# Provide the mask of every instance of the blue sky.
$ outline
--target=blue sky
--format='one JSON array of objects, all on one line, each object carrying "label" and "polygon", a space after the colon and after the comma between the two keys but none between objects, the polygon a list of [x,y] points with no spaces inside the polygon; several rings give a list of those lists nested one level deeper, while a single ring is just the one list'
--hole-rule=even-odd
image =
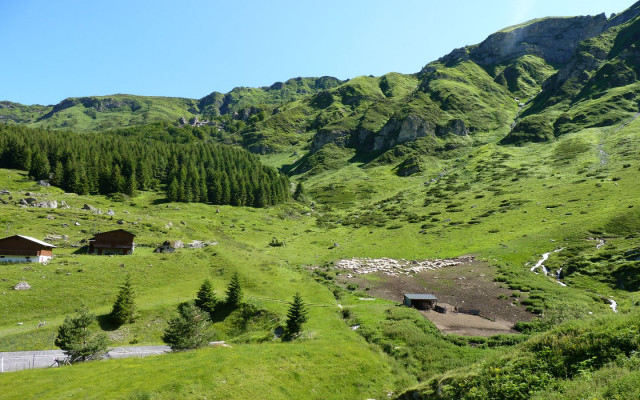
[{"label": "blue sky", "polygon": [[364,75],[380,75],[390,72],[412,73],[455,48],[480,42],[488,35],[507,26],[544,16],[562,16],[620,12],[632,5],[633,0],[447,0],[342,0],[325,0],[321,2],[273,0],[268,1],[120,0],[98,1],[86,0],[0,0],[0,30],[2,58],[0,65],[0,99],[29,104],[54,104],[67,97],[122,93],[200,98],[214,91],[226,92],[236,86],[263,86],[294,77],[331,75],[343,79]]}]

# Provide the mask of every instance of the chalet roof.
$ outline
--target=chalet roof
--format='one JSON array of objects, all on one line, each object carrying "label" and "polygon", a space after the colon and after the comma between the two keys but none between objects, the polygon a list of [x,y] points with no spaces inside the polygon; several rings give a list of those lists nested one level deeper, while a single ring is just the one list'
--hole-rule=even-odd
[{"label": "chalet roof", "polygon": [[117,232],[122,232],[132,236],[135,237],[136,235],[131,232],[127,231],[123,229],[118,229],[110,231],[102,232],[95,234],[93,238],[89,239],[92,240],[94,240],[100,236]]},{"label": "chalet roof", "polygon": [[[52,244],[36,239],[32,237],[21,235],[15,235],[12,237],[17,237],[36,243],[42,246],[47,247],[55,248],[56,246]],[[4,238],[7,239],[9,238]]]},{"label": "chalet roof", "polygon": [[437,300],[437,297],[432,294],[404,294],[405,297],[411,300]]}]

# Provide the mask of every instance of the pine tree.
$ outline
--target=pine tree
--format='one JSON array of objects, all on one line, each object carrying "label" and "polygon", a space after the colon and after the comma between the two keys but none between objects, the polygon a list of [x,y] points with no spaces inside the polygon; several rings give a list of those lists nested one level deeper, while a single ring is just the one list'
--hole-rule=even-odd
[{"label": "pine tree", "polygon": [[112,185],[111,180],[112,178],[111,173],[111,169],[108,163],[105,163],[104,167],[101,168],[98,173],[98,189],[99,193],[104,195],[112,193]]},{"label": "pine tree", "polygon": [[308,312],[305,306],[299,293],[296,293],[293,298],[293,302],[290,305],[287,315],[286,327],[285,332],[285,339],[291,340],[298,336],[302,329],[302,325],[308,320],[307,314]]},{"label": "pine tree", "polygon": [[164,332],[162,340],[170,346],[174,350],[178,350],[193,349],[201,347],[207,344],[212,335],[209,329],[211,323],[209,317],[206,312],[197,307],[193,302],[182,303],[178,308],[179,315],[168,322],[168,326]]},{"label": "pine tree", "polygon": [[53,178],[52,176],[51,184],[58,187],[62,186],[63,181],[64,177],[64,169],[62,163],[58,160],[55,164],[52,173],[53,171]]},{"label": "pine tree", "polygon": [[111,193],[123,193],[125,184],[119,165],[116,164],[112,169],[111,180]]},{"label": "pine tree", "polygon": [[214,311],[217,301],[213,287],[212,282],[208,279],[206,279],[201,286],[197,294],[195,301],[195,305],[205,311],[212,315]]},{"label": "pine tree", "polygon": [[206,175],[202,174],[204,175],[201,175],[199,183],[200,187],[199,189],[200,193],[200,202],[207,202],[208,198],[208,189],[206,183]]},{"label": "pine tree", "polygon": [[108,342],[107,336],[102,332],[96,332],[95,326],[96,322],[95,315],[89,313],[88,309],[84,308],[79,308],[76,316],[67,316],[63,324],[58,328],[58,332],[54,343],[66,353],[69,358],[70,362],[83,361],[100,358],[107,352]]},{"label": "pine tree", "polygon": [[126,323],[131,323],[135,321],[136,315],[135,296],[135,292],[129,275],[121,287],[115,302],[114,302],[110,317],[113,322],[119,326]]},{"label": "pine tree", "polygon": [[207,172],[208,199],[209,202],[215,204],[220,204],[221,192],[220,178],[220,174],[216,172],[212,169],[208,169]]},{"label": "pine tree", "polygon": [[228,176],[226,173],[222,173],[221,176],[221,189],[220,200],[218,204],[225,205],[230,204],[231,202],[231,190]]},{"label": "pine tree", "polygon": [[126,178],[125,181],[124,189],[124,193],[134,198],[137,194],[137,183],[135,171],[132,171],[131,175]]},{"label": "pine tree", "polygon": [[167,192],[167,197],[169,201],[174,202],[178,201],[179,199],[179,185],[177,179],[174,177],[168,187]]},{"label": "pine tree", "polygon": [[189,202],[190,193],[188,189],[187,182],[187,170],[183,165],[180,169],[178,177],[178,201],[183,202]]},{"label": "pine tree", "polygon": [[150,186],[151,174],[149,168],[149,164],[145,161],[141,161],[136,164],[136,167],[137,189],[142,190],[148,190]]},{"label": "pine tree", "polygon": [[305,197],[305,193],[304,188],[301,182],[297,184],[293,197],[296,201],[304,201]]},{"label": "pine tree", "polygon": [[71,190],[79,195],[88,194],[90,190],[90,184],[83,164],[79,169],[76,176],[77,178],[74,184],[72,185]]},{"label": "pine tree", "polygon": [[29,175],[36,179],[36,180],[49,179],[50,169],[50,165],[47,156],[42,152],[36,152],[32,157],[31,165],[29,171]]},{"label": "pine tree", "polygon": [[226,300],[225,304],[230,307],[235,308],[240,305],[242,298],[242,291],[239,279],[239,276],[237,272],[235,272],[231,279],[231,281],[227,287],[226,296]]},{"label": "pine tree", "polygon": [[79,181],[77,166],[75,160],[70,157],[68,157],[64,165],[64,176],[62,182],[62,188],[67,191],[72,192],[74,187],[78,186],[78,179]]},{"label": "pine tree", "polygon": [[16,154],[14,156],[15,164],[16,168],[23,170],[29,170],[31,166],[32,158],[32,151],[27,145],[17,146]]}]

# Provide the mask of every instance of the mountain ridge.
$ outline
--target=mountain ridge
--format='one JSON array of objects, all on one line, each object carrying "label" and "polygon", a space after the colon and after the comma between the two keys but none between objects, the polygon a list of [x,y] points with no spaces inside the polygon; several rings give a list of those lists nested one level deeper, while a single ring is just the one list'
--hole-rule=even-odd
[{"label": "mountain ridge", "polygon": [[[234,141],[253,152],[262,154],[283,152],[292,146],[312,155],[329,143],[342,147],[353,148],[360,154],[381,152],[402,144],[412,143],[428,136],[447,143],[453,137],[475,137],[477,133],[486,134],[510,125],[512,129],[503,140],[503,144],[550,140],[566,131],[567,122],[579,121],[584,112],[573,113],[577,93],[585,93],[589,80],[608,61],[606,53],[613,48],[615,38],[612,32],[625,32],[622,28],[640,15],[640,1],[626,10],[609,18],[604,15],[537,19],[498,31],[477,44],[457,49],[429,64],[416,74],[389,74],[378,77],[359,77],[343,81],[333,77],[303,78],[299,77],[257,88],[237,87],[227,93],[213,92],[200,99],[120,95],[68,98],[53,106],[24,106],[8,102],[0,102],[0,121],[33,125],[55,129],[71,129],[93,131],[141,125],[164,121],[178,125],[178,121],[205,121],[234,136]],[[625,112],[599,117],[585,117],[594,121],[580,126],[618,122],[632,113],[632,98],[617,102]],[[621,52],[633,44],[633,33],[630,40],[615,43]],[[637,73],[627,73],[627,84],[637,81]],[[612,68],[620,67],[620,63],[610,62]],[[602,108],[597,114],[608,114]],[[555,104],[565,102],[564,108]],[[612,88],[622,86],[614,82]]]}]

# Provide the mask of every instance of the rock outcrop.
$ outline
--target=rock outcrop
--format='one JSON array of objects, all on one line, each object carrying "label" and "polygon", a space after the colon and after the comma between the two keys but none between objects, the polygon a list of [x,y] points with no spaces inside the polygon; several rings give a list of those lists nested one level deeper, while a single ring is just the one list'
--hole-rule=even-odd
[{"label": "rock outcrop", "polygon": [[96,211],[97,211],[97,208],[94,207],[85,203],[82,208],[83,210]]},{"label": "rock outcrop", "polygon": [[55,200],[44,200],[30,204],[31,207],[44,208],[58,208],[58,202]]},{"label": "rock outcrop", "polygon": [[19,200],[19,205],[40,208],[58,208],[58,202],[55,200],[43,200],[39,201],[33,197],[26,197],[28,198],[23,198]]},{"label": "rock outcrop", "polygon": [[373,139],[373,143],[372,150],[377,151],[385,148],[389,148],[397,144],[416,140],[417,138],[424,137],[428,135],[434,135],[436,131],[436,126],[432,122],[424,120],[422,117],[415,115],[410,115],[401,120],[397,120],[393,119],[388,122]]},{"label": "rock outcrop", "polygon": [[18,283],[14,286],[14,290],[30,290],[31,288],[31,286],[25,281],[23,281]]},{"label": "rock outcrop", "polygon": [[[401,119],[391,118],[377,133],[364,130],[358,131],[353,137],[352,144],[357,147],[361,147],[367,151],[377,151],[391,148],[396,145],[403,143],[415,141],[419,138],[430,136],[446,136],[451,134],[459,136],[467,136],[471,131],[461,119],[453,119],[442,125],[429,121],[418,115],[410,115]],[[317,149],[328,142],[332,142],[338,144],[345,142],[344,133],[338,140],[327,135],[319,137],[314,137],[314,149]]]},{"label": "rock outcrop", "polygon": [[583,16],[567,18],[547,18],[531,21],[527,23],[500,31],[491,35],[481,43],[477,45],[455,50],[438,61],[446,64],[460,59],[469,60],[481,65],[493,65],[502,63],[528,54],[537,56],[552,64],[563,64],[569,62],[574,55],[577,47],[581,41],[595,36],[603,32],[608,21],[604,13],[596,16]]},{"label": "rock outcrop", "polygon": [[[552,64],[564,64],[572,60],[580,42],[598,35],[610,28],[624,23],[640,15],[640,1],[621,14],[615,15],[608,19],[604,13],[594,16],[558,17],[542,18],[504,29],[491,35],[480,44],[457,49],[437,61],[445,64],[469,60],[481,65],[494,65],[506,62],[527,54],[537,56]],[[428,65],[423,71],[428,70]]]},{"label": "rock outcrop", "polygon": [[349,141],[351,137],[351,133],[347,131],[335,130],[326,130],[322,129],[313,138],[311,145],[311,152],[314,153],[321,149],[325,145],[329,143],[333,143],[339,146],[344,147]]},{"label": "rock outcrop", "polygon": [[465,136],[469,135],[470,131],[462,120],[458,119],[455,119],[448,121],[446,125],[442,126],[438,126],[436,130],[436,136],[444,136],[452,134],[458,136]]},{"label": "rock outcrop", "polygon": [[178,240],[168,240],[164,242],[163,243],[163,244],[155,249],[153,253],[173,253],[178,249],[184,248],[184,244],[182,241]]}]

